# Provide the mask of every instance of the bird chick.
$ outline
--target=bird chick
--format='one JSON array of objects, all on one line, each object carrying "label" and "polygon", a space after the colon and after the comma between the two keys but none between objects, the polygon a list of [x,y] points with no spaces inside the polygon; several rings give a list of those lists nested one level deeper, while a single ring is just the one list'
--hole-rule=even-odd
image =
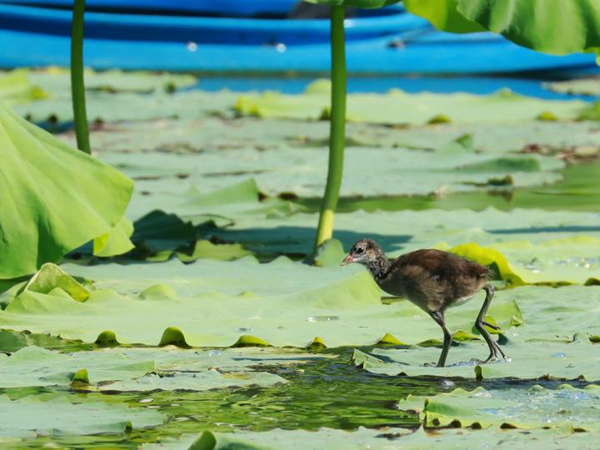
[{"label": "bird chick", "polygon": [[490,352],[486,362],[500,355],[505,358],[504,352],[492,338],[485,326],[495,329],[500,328],[485,322],[485,317],[494,294],[494,288],[487,283],[488,269],[474,262],[453,254],[433,249],[424,249],[405,254],[390,262],[382,249],[371,239],[363,239],[355,243],[341,265],[359,263],[366,267],[382,290],[392,295],[406,298],[431,316],[442,329],[444,334],[443,348],[437,366],[444,367],[452,340],[452,336],[446,326],[444,314],[446,309],[466,302],[482,289],[486,291],[486,297],[474,325],[488,344]]}]

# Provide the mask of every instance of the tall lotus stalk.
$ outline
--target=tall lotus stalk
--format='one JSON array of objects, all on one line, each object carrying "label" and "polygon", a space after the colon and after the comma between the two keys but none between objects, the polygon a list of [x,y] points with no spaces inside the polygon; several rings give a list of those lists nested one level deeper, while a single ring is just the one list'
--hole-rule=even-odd
[{"label": "tall lotus stalk", "polygon": [[332,83],[330,121],[329,156],[327,182],[321,208],[316,240],[316,247],[320,246],[325,241],[333,237],[334,214],[338,201],[342,179],[345,138],[346,104],[346,73],[344,24],[345,6],[335,5],[331,7],[331,79]]},{"label": "tall lotus stalk", "polygon": [[83,56],[83,36],[84,22],[85,0],[74,0],[71,39],[71,80],[72,98],[75,126],[77,145],[80,150],[89,154],[91,153],[89,135],[85,98],[85,94]]}]

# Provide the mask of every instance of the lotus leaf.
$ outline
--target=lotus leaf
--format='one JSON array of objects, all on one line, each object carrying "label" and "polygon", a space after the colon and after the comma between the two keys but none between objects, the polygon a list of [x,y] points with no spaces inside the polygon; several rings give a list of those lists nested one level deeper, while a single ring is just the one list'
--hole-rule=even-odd
[{"label": "lotus leaf", "polygon": [[[600,399],[600,388],[596,385],[590,385],[584,389],[578,389],[568,385],[563,385],[555,390],[546,389],[540,386],[535,386],[529,389],[522,389],[487,390],[481,387],[471,391],[460,389],[427,398],[411,396],[397,405],[399,409],[418,409],[424,425],[428,427],[443,427],[447,426],[480,428],[497,427],[508,429],[573,428],[583,431],[598,432],[596,402]],[[577,404],[577,409],[572,409],[572,404]]]},{"label": "lotus leaf", "polygon": [[[183,265],[178,260],[157,264],[104,265],[87,267],[72,265],[63,266],[71,273],[88,278],[93,275],[96,280],[95,288],[86,302],[80,303],[54,290],[47,294],[25,291],[13,297],[4,311],[0,312],[0,328],[46,332],[66,338],[94,342],[101,333],[110,330],[118,342],[156,345],[161,342],[195,346],[265,345],[306,347],[316,340],[329,347],[397,342],[409,343],[438,342],[442,333],[429,316],[408,302],[403,301],[381,304],[379,290],[369,275],[358,267],[315,268],[280,258],[269,264],[259,264],[252,258],[244,258],[234,262],[199,260],[193,264]],[[511,291],[499,293],[488,313],[504,329],[522,324],[523,317]],[[456,332],[455,338],[459,340],[479,340],[470,331],[482,301],[475,299],[448,316],[449,327]],[[485,346],[482,341],[480,349],[483,354]]]},{"label": "lotus leaf", "polygon": [[600,10],[594,0],[584,0],[576,2],[563,2],[559,0],[509,0],[501,2],[490,0],[405,0],[404,3],[408,10],[429,20],[439,29],[452,32],[466,32],[486,29],[502,35],[520,45],[539,51],[556,54],[568,54],[600,47],[600,32],[597,27],[600,20]]},{"label": "lotus leaf", "polygon": [[[433,94],[429,93],[409,94],[399,90],[392,90],[385,94],[349,94],[347,117],[349,121],[388,124],[425,124],[437,116],[444,115],[453,123],[475,124],[517,122],[534,119],[544,112],[549,112],[562,119],[576,119],[587,107],[587,103],[580,101],[558,101],[542,100],[519,95],[508,91],[501,91],[485,96],[461,93],[453,94]],[[330,85],[324,81],[320,81],[308,87],[305,93],[298,95],[288,95],[271,92],[240,95],[236,104],[236,110],[243,114],[267,118],[309,119],[316,120],[322,117],[324,109],[328,107]]]},{"label": "lotus leaf", "polygon": [[44,131],[22,119],[6,108],[0,106],[0,147],[2,154],[2,191],[10,194],[2,196],[2,207],[0,252],[3,256],[0,262],[0,279],[14,278],[34,272],[45,262],[55,262],[65,254],[91,240],[108,232],[119,223],[128,204],[133,186],[131,180],[104,163],[68,146]]},{"label": "lotus leaf", "polygon": [[40,87],[31,85],[27,77],[26,71],[22,70],[18,70],[5,74],[0,74],[0,102],[5,105],[12,106],[21,103],[25,103],[34,100],[42,99],[47,97],[47,93],[42,89]]},{"label": "lotus leaf", "polygon": [[54,436],[78,434],[83,435],[104,433],[109,434],[119,434],[128,432],[135,429],[154,427],[162,424],[164,416],[156,411],[138,408],[131,408],[121,405],[107,405],[103,403],[72,401],[66,396],[54,396],[48,399],[40,398],[40,396],[29,396],[13,401],[3,394],[0,398],[0,435],[4,437],[16,437],[29,438],[42,435],[50,435]]},{"label": "lotus leaf", "polygon": [[[100,91],[94,91],[86,93],[86,103],[89,121],[104,123],[127,121],[140,121],[181,117],[193,119],[206,116],[216,111],[226,111],[234,105],[237,94],[224,91],[217,93],[209,93],[200,91],[178,92],[173,94],[159,93],[152,95],[129,93],[111,93]],[[74,121],[70,97],[60,96],[46,101],[38,101],[16,106],[14,110],[35,123],[49,121],[62,123]]]},{"label": "lotus leaf", "polygon": [[425,18],[433,24],[438,29],[461,33],[479,32],[486,30],[483,26],[467,18],[457,9],[458,5],[458,0],[404,0],[403,3],[410,12]]},{"label": "lotus leaf", "polygon": [[554,92],[577,95],[583,95],[595,97],[596,96],[600,96],[600,78],[595,77],[591,78],[576,79],[565,81],[544,83],[542,86]]},{"label": "lotus leaf", "polygon": [[253,370],[258,366],[299,364],[324,358],[320,356],[282,350],[245,348],[239,349],[193,351],[171,348],[159,349],[108,349],[64,354],[32,346],[23,348],[10,356],[0,360],[0,388],[47,386],[70,386],[76,379],[76,374],[85,370],[87,387],[79,386],[80,389],[99,390],[114,392],[123,391],[182,390],[197,391],[234,386],[260,385],[264,386],[287,382],[282,378],[273,374]]},{"label": "lotus leaf", "polygon": [[[508,187],[536,186],[553,183],[560,180],[561,176],[557,171],[564,167],[564,163],[558,159],[536,155],[513,155],[499,158],[495,155],[479,154],[445,155],[423,151],[353,147],[346,150],[345,159],[345,180],[349,181],[342,186],[341,195],[348,196],[404,195],[461,192],[488,189],[493,180],[509,176]],[[289,148],[276,151],[258,152],[252,149],[229,152],[206,152],[200,155],[174,155],[168,158],[159,153],[144,155],[143,159],[137,154],[112,153],[100,155],[102,159],[136,180],[141,192],[134,197],[134,203],[140,197],[152,197],[156,193],[172,193],[174,197],[180,197],[191,186],[207,191],[225,188],[233,182],[243,182],[253,177],[262,192],[272,196],[285,193],[306,197],[317,197],[322,194],[326,180],[327,154],[319,148],[299,149]],[[367,159],[371,161],[369,170],[365,170],[363,162]]]},{"label": "lotus leaf", "polygon": [[134,230],[133,223],[124,216],[109,232],[93,240],[93,254],[100,257],[108,257],[116,255],[120,255],[126,253],[134,248],[134,246],[130,239]]},{"label": "lotus leaf", "polygon": [[[197,82],[197,78],[189,74],[134,72],[125,72],[118,70],[97,71],[88,68],[84,71],[86,90],[91,91],[101,91],[109,93],[125,92],[147,94],[155,92],[171,92],[181,88],[194,86]],[[50,69],[22,71],[34,84],[52,93],[52,98],[70,96],[71,92],[69,70],[57,68]]]},{"label": "lotus leaf", "polygon": [[597,432],[577,433],[562,427],[545,430],[536,429],[526,430],[508,430],[489,428],[479,430],[453,429],[427,430],[421,427],[414,431],[402,428],[368,429],[361,427],[354,432],[324,428],[315,432],[300,430],[283,430],[277,429],[266,432],[237,431],[233,433],[212,433],[207,431],[199,435],[185,435],[178,439],[162,438],[160,444],[145,444],[142,448],[146,450],[222,450],[234,448],[253,450],[321,450],[325,441],[329,450],[344,450],[353,449],[391,450],[400,448],[408,450],[420,450],[436,447],[453,450],[461,450],[467,448],[480,448],[482,443],[493,448],[512,449],[525,446],[555,450],[574,449],[594,446],[598,436]]},{"label": "lotus leaf", "polygon": [[[213,117],[205,117],[198,119],[159,120],[144,122],[131,122],[114,125],[107,124],[100,129],[92,131],[91,138],[94,149],[100,152],[152,152],[185,154],[212,151],[234,150],[254,148],[261,151],[279,150],[291,147],[310,148],[326,148],[328,141],[328,123],[324,121],[305,121],[274,119],[266,121],[250,117],[242,117],[231,121]],[[471,135],[473,149],[480,152],[509,153],[526,150],[553,153],[572,147],[578,148],[600,147],[600,137],[595,122],[584,121],[572,122],[561,121],[555,122],[524,121],[517,123],[422,125],[405,128],[383,128],[378,124],[348,122],[346,147],[374,147],[393,148],[397,147],[435,151],[446,149],[451,142],[466,135]],[[75,143],[74,136],[69,133],[59,136],[73,147]]]},{"label": "lotus leaf", "polygon": [[440,352],[439,348],[412,347],[407,349],[392,350],[388,349],[375,349],[368,354],[355,349],[353,360],[356,365],[372,373],[389,375],[455,377],[477,379],[503,379],[507,378],[530,379],[543,379],[548,378],[568,380],[584,379],[590,382],[600,381],[600,357],[595,356],[596,348],[588,340],[569,343],[556,343],[542,342],[521,344],[513,343],[502,347],[510,360],[487,363],[483,363],[489,353],[484,346],[465,343],[451,349],[449,353],[449,364],[442,368],[434,367],[431,363],[437,360]]},{"label": "lotus leaf", "polygon": [[[513,285],[536,283],[545,284],[585,283],[592,284],[597,282],[600,256],[600,231],[596,214],[517,209],[511,212],[503,212],[491,208],[480,212],[464,210],[443,211],[435,210],[422,211],[378,212],[374,221],[372,213],[358,212],[337,215],[335,236],[346,249],[362,237],[369,237],[380,243],[391,256],[422,248],[435,247],[450,250],[488,265],[496,265],[501,278]],[[317,217],[311,214],[297,214],[284,219],[275,217],[269,219],[239,216],[233,225],[223,229],[210,229],[209,236],[242,244],[249,250],[260,252],[310,253],[312,249],[313,229]]]},{"label": "lotus leaf", "polygon": [[496,244],[490,247],[482,247],[474,243],[461,244],[445,250],[476,261],[484,265],[497,267],[500,277],[512,286],[526,284],[551,284],[555,285],[574,284],[600,284],[600,277],[598,273],[600,266],[600,239],[587,236],[577,236],[568,238],[547,241],[537,245],[527,241],[510,241]]}]

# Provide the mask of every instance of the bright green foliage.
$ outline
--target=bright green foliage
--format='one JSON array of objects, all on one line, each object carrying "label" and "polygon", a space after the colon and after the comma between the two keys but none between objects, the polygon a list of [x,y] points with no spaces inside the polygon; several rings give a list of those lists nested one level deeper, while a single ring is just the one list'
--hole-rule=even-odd
[{"label": "bright green foliage", "polygon": [[594,0],[564,1],[560,0],[405,0],[404,3],[408,10],[427,19],[443,31],[458,32],[480,31],[486,29],[502,35],[520,45],[539,51],[556,54],[568,54],[593,49],[600,46],[600,5]]},{"label": "bright green foliage", "polygon": [[107,233],[94,239],[93,244],[93,254],[100,257],[107,257],[124,254],[133,249],[134,247],[130,239],[134,230],[133,223],[125,217],[122,217],[120,221]]},{"label": "bright green foliage", "polygon": [[0,278],[13,278],[32,273],[45,262],[56,262],[66,253],[109,231],[120,222],[131,195],[133,185],[132,181],[108,165],[75,150],[44,131],[17,116],[9,109],[0,107],[0,155],[2,159],[0,189],[2,193],[0,227],[2,234],[0,241]]},{"label": "bright green foliage", "polygon": [[38,396],[30,396],[14,400],[3,394],[0,398],[0,436],[30,438],[40,435],[50,434],[55,436],[79,434],[88,435],[103,433],[115,434],[128,432],[134,429],[157,426],[162,424],[164,416],[157,411],[137,408],[132,408],[122,405],[108,405],[98,402],[87,402],[79,400],[75,402],[66,396],[52,395],[45,398]]},{"label": "bright green foliage", "polygon": [[432,23],[436,28],[457,33],[464,33],[484,31],[483,26],[468,19],[457,9],[459,0],[404,0],[403,3],[409,11],[426,19]]}]

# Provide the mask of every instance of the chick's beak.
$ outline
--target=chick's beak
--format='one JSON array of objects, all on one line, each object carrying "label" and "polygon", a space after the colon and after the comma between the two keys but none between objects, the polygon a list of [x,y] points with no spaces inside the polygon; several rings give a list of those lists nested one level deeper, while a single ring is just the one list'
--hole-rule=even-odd
[{"label": "chick's beak", "polygon": [[354,258],[352,254],[348,254],[345,259],[344,259],[340,265],[343,266],[347,265],[353,262],[354,262]]}]

